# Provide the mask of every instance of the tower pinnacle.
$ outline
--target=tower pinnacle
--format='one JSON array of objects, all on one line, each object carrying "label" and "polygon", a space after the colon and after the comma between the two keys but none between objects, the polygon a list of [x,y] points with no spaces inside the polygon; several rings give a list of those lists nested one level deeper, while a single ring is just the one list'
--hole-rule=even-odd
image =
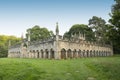
[{"label": "tower pinnacle", "polygon": [[56,22],[56,35],[59,35],[59,31],[58,22]]}]

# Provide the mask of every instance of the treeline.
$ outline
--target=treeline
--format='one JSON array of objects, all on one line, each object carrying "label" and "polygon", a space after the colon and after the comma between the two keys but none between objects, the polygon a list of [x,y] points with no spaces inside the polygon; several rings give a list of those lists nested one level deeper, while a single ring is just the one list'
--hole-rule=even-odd
[{"label": "treeline", "polygon": [[7,57],[8,51],[8,47],[11,45],[13,45],[19,42],[20,40],[21,39],[14,36],[0,35],[0,57]]}]

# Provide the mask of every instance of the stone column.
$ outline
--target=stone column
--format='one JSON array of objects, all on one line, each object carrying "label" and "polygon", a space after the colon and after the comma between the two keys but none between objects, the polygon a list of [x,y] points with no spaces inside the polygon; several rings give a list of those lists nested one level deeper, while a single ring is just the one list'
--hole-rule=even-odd
[{"label": "stone column", "polygon": [[76,51],[76,58],[78,58],[78,55],[79,51]]},{"label": "stone column", "polygon": [[48,59],[52,58],[51,57],[51,53],[49,49],[48,54]]},{"label": "stone column", "polygon": [[41,58],[41,51],[39,51],[39,58]]}]

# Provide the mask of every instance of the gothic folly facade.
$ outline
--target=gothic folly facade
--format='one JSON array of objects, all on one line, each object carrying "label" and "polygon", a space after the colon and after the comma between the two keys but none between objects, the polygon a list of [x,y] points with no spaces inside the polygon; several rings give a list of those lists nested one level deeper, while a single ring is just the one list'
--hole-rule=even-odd
[{"label": "gothic folly facade", "polygon": [[[32,42],[30,40],[30,36],[28,36],[28,40],[26,41],[24,41],[22,40],[21,44],[14,45],[9,47],[8,52],[8,57],[13,58],[33,58],[54,59],[68,59],[85,57],[89,57],[106,56],[112,56],[113,54],[113,49],[112,45],[100,44],[99,44],[95,42],[90,42],[85,40],[85,35],[81,34],[77,35],[79,36],[73,35],[74,37],[68,40],[69,39],[65,39],[61,36],[59,34],[58,24],[56,24],[56,35],[52,37],[51,37],[48,39]],[[24,44],[27,44],[27,46],[24,46]]]}]

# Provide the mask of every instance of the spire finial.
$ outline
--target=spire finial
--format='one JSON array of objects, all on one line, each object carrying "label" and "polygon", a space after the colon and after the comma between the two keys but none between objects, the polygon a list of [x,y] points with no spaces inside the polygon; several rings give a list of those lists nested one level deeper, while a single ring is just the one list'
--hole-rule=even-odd
[{"label": "spire finial", "polygon": [[58,26],[58,22],[56,22],[57,27]]},{"label": "spire finial", "polygon": [[30,30],[28,30],[28,40],[30,43]]},{"label": "spire finial", "polygon": [[56,35],[60,35],[59,34],[58,22],[56,22]]}]

